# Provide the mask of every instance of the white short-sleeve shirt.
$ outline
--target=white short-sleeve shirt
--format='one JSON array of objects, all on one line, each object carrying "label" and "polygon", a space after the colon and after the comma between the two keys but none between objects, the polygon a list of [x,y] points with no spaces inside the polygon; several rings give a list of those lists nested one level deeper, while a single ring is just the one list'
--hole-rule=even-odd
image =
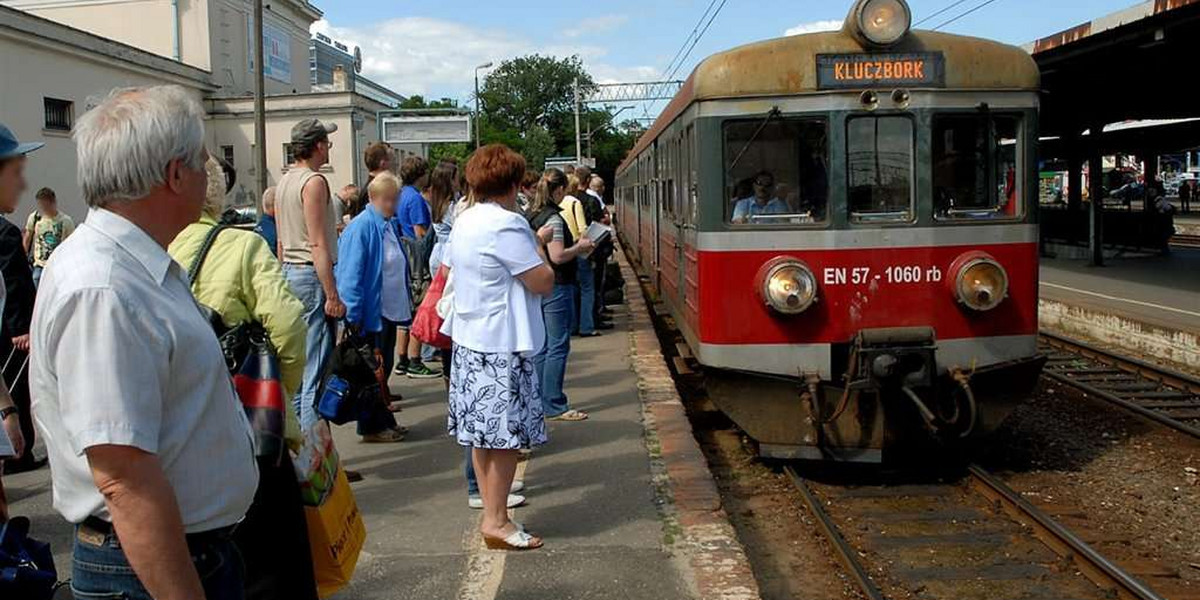
[{"label": "white short-sleeve shirt", "polygon": [[177,499],[186,533],[196,533],[233,525],[244,517],[259,483],[250,426],[232,385],[223,355],[213,331],[196,304],[182,268],[140,228],[112,212],[93,209],[85,223],[54,252],[42,278],[32,322],[30,373],[33,415],[48,450],[55,508],[69,521],[76,524],[91,516],[110,520],[104,500],[94,483],[84,451],[99,445],[129,446],[156,455]]},{"label": "white short-sleeve shirt", "polygon": [[456,344],[478,352],[535,354],[541,350],[545,340],[545,331],[540,298],[525,288],[518,276],[545,263],[538,253],[535,234],[522,216],[491,202],[477,204],[461,213],[455,221],[445,259],[453,274],[454,290],[453,312],[445,321],[441,331],[452,338]]}]

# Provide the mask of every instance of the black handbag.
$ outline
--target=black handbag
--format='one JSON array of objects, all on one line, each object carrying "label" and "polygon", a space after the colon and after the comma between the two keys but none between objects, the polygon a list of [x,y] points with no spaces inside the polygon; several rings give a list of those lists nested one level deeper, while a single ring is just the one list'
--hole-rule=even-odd
[{"label": "black handbag", "polygon": [[33,600],[50,600],[61,585],[57,583],[57,573],[49,544],[29,538],[30,520],[24,517],[15,517],[0,526],[0,597]]},{"label": "black handbag", "polygon": [[[284,395],[281,380],[281,370],[277,352],[262,324],[256,321],[251,321],[232,327],[227,326],[220,315],[213,309],[197,302],[212,326],[220,344],[237,393],[253,429],[256,456],[280,464],[286,452],[285,430],[286,410],[292,410]],[[210,231],[188,271],[194,294],[197,289],[198,276],[205,260],[218,235],[229,227],[219,224]]]},{"label": "black handbag", "polygon": [[382,390],[381,379],[388,375],[382,372],[382,362],[369,338],[360,334],[354,326],[346,324],[341,339],[334,349],[317,406],[317,412],[323,418],[338,425],[357,420],[364,409],[379,400]]}]

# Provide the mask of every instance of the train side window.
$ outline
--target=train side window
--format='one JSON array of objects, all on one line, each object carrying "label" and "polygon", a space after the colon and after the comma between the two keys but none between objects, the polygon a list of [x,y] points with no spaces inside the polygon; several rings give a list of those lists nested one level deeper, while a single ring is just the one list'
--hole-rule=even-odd
[{"label": "train side window", "polygon": [[932,160],[935,218],[940,221],[1006,219],[1020,217],[1022,213],[1020,188],[1023,176],[1018,159],[1021,142],[1021,119],[1016,115],[960,114],[956,115],[938,115],[933,118]]},{"label": "train side window", "polygon": [[848,198],[851,221],[857,223],[908,222],[913,219],[913,187],[914,131],[913,121],[908,116],[870,116],[850,118],[847,122],[847,154]]},{"label": "train side window", "polygon": [[828,146],[827,123],[824,118],[783,118],[769,116],[757,119],[729,121],[724,124],[725,217],[728,222],[739,226],[762,225],[804,225],[822,223],[826,219],[829,189],[828,180]]}]

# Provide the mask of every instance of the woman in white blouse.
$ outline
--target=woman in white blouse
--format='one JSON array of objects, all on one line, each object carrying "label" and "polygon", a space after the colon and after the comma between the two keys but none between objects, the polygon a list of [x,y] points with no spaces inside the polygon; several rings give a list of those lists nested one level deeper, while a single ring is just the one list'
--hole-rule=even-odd
[{"label": "woman in white blouse", "polygon": [[517,192],[526,168],[523,157],[502,145],[490,145],[476,151],[465,170],[475,201],[456,219],[444,261],[453,271],[453,308],[441,330],[454,340],[449,397],[448,431],[461,445],[473,448],[473,460],[483,502],[482,536],[489,549],[524,550],[541,547],[543,542],[507,517],[506,503],[521,451],[548,441],[534,359],[546,340],[540,298],[552,291],[555,277],[541,249],[551,231],[533,232],[517,210]]}]

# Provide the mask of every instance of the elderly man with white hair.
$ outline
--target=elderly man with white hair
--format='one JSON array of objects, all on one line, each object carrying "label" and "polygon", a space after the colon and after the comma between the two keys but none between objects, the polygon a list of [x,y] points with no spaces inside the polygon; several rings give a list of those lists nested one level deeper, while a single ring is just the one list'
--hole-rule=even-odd
[{"label": "elderly man with white hair", "polygon": [[50,458],[55,509],[76,526],[72,587],[77,597],[141,600],[240,600],[243,596],[241,561],[230,537],[252,502],[258,479],[250,426],[232,387],[221,347],[192,295],[185,272],[165,250],[180,231],[199,218],[206,198],[203,109],[188,92],[177,86],[117,90],[78,120],[75,133],[79,180],[90,211],[85,223],[54,254],[46,266],[33,317],[31,372],[35,416]]}]

